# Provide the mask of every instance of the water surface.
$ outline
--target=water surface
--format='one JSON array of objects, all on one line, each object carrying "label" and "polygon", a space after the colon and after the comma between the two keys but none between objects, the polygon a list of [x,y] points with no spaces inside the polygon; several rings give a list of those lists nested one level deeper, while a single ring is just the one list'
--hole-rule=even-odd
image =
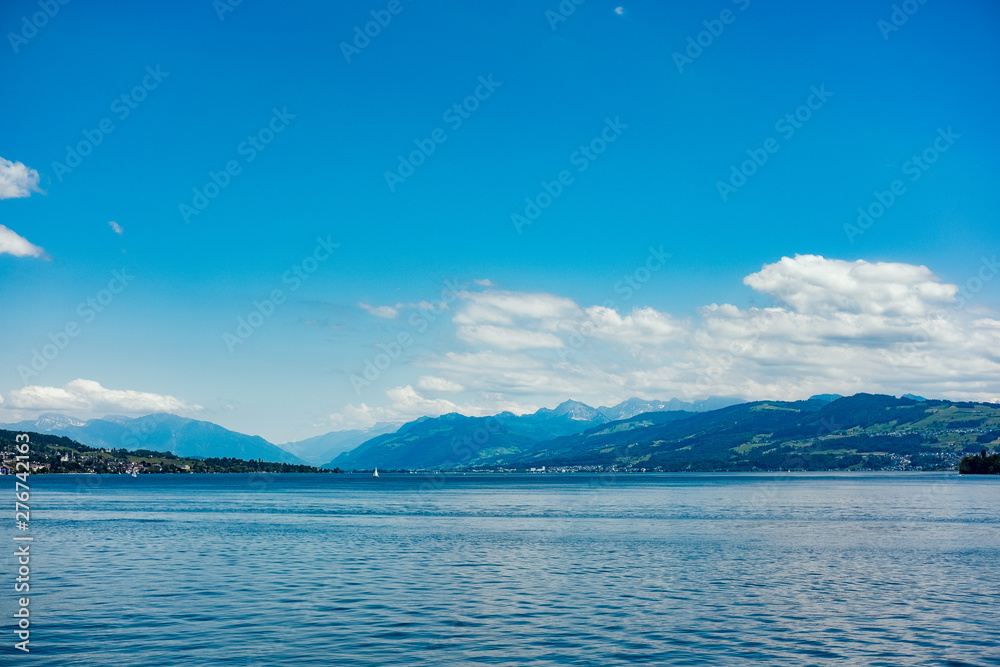
[{"label": "water surface", "polygon": [[[1000,480],[943,473],[795,474],[566,475],[333,475],[33,476],[32,654],[15,656],[22,665],[204,666],[209,665],[887,665],[1000,665],[997,622],[1000,605]],[[4,617],[9,619],[15,596],[4,595]],[[3,654],[12,656],[13,633],[7,631]],[[16,570],[8,556],[3,577]]]}]

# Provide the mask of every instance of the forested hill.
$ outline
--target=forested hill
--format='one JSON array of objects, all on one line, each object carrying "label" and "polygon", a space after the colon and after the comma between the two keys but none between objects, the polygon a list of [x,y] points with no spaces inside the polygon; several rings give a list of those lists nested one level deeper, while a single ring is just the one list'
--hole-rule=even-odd
[{"label": "forested hill", "polygon": [[497,461],[499,465],[593,466],[666,470],[891,469],[954,469],[962,455],[1000,442],[1000,404],[911,399],[880,395],[859,394],[830,401],[817,399],[793,402],[759,401],[732,406],[663,423],[653,413],[599,426],[579,434],[539,443],[531,453],[510,461]]},{"label": "forested hill", "polygon": [[[310,466],[231,458],[182,458],[170,453],[146,450],[102,449],[87,446],[66,437],[28,432],[29,440],[29,462],[33,474],[65,473],[141,474],[160,473],[238,473],[259,472],[282,473],[292,472],[311,473],[328,473],[332,471]],[[16,437],[21,431],[0,430],[0,457],[7,468],[14,469]]]}]

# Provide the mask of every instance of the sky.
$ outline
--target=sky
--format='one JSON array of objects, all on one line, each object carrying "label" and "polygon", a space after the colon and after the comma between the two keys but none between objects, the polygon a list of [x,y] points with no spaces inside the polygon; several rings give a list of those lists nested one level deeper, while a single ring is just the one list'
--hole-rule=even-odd
[{"label": "sky", "polygon": [[793,400],[819,393],[913,393],[939,398],[1000,401],[1000,200],[996,197],[1000,80],[1000,5],[985,1],[795,3],[740,0],[688,3],[577,1],[462,3],[410,0],[341,3],[186,0],[165,4],[9,1],[0,8],[0,94],[5,101],[0,137],[0,424],[54,412],[85,418],[169,411],[282,443],[332,431],[445,413],[530,412],[571,398],[597,406],[630,398],[695,400],[709,396]]}]

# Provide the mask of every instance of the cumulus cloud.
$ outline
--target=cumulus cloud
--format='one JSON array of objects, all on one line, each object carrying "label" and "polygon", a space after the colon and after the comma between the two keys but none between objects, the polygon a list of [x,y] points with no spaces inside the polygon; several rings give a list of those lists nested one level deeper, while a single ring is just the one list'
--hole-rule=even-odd
[{"label": "cumulus cloud", "polygon": [[20,162],[16,162],[0,157],[0,199],[29,197],[32,191],[45,194],[38,187],[40,173]]},{"label": "cumulus cloud", "polygon": [[583,400],[601,401],[610,394],[639,394],[698,399],[710,395],[795,399],[815,393],[871,391],[898,394],[907,391],[964,399],[989,400],[1000,393],[1000,318],[964,312],[956,298],[958,287],[944,282],[925,266],[886,262],[848,261],[809,255],[783,258],[746,277],[745,284],[779,301],[774,307],[745,309],[729,304],[712,304],[683,319],[645,306],[627,312],[605,306],[581,306],[568,299],[551,294],[495,292],[462,295],[462,306],[453,318],[456,338],[477,348],[473,353],[447,353],[421,362],[465,386],[485,393],[494,390],[532,397],[572,395]]},{"label": "cumulus cloud", "polygon": [[958,291],[957,285],[943,284],[927,267],[898,263],[836,260],[814,255],[797,255],[793,258],[785,257],[778,262],[764,266],[762,270],[746,277],[744,283],[760,292],[770,294],[789,305],[796,311],[803,314],[858,313],[877,315],[925,315],[932,309],[953,301]]},{"label": "cumulus cloud", "polygon": [[0,224],[0,254],[8,254],[18,257],[44,257],[45,253],[44,249],[33,244],[5,226]]},{"label": "cumulus cloud", "polygon": [[115,221],[109,221],[109,225],[113,231],[115,233],[120,236],[123,235],[123,228]]},{"label": "cumulus cloud", "polygon": [[621,342],[633,348],[638,345],[662,345],[686,335],[686,326],[666,313],[661,313],[651,308],[638,308],[622,317],[615,309],[602,306],[594,306],[586,309],[587,320],[580,326],[583,332],[598,337]]},{"label": "cumulus cloud", "polygon": [[633,347],[638,344],[661,344],[683,334],[683,325],[668,315],[649,308],[638,308],[624,315],[612,308],[604,306],[581,307],[569,299],[549,294],[489,291],[480,293],[462,293],[464,306],[452,320],[457,326],[456,335],[460,340],[501,350],[559,349],[571,345],[582,336],[604,339]]},{"label": "cumulus cloud", "polygon": [[395,319],[398,315],[398,309],[391,306],[373,306],[366,303],[362,302],[357,305],[376,317],[387,319]]},{"label": "cumulus cloud", "polygon": [[96,381],[81,379],[76,379],[61,387],[31,385],[8,393],[5,402],[5,408],[45,411],[51,410],[96,413],[103,412],[140,413],[167,412],[181,414],[201,411],[201,406],[189,404],[173,396],[129,390],[117,390],[105,388]]}]

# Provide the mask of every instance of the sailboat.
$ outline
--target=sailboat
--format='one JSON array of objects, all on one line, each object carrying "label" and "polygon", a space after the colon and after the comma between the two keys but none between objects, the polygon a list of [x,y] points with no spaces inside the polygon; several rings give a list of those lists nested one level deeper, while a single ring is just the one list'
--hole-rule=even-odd
[{"label": "sailboat", "polygon": [[377,466],[374,470],[373,477],[379,477]]}]

